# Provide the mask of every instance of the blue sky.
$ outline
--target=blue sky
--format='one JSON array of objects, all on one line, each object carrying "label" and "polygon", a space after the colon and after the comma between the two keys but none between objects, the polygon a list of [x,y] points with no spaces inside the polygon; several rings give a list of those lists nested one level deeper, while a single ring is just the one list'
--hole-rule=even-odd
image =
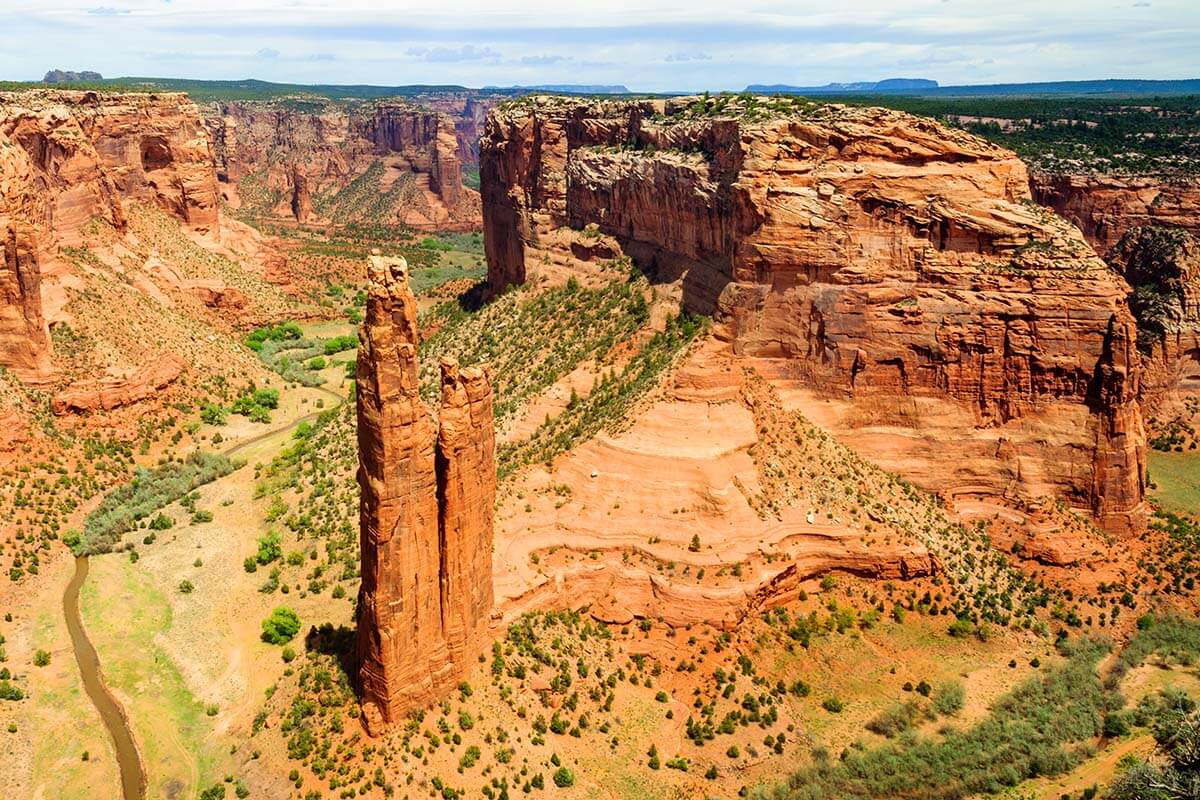
[{"label": "blue sky", "polygon": [[945,84],[1105,78],[1200,78],[1200,0],[1036,0],[844,0],[840,2],[694,2],[673,5],[619,0],[597,3],[427,0],[421,4],[322,0],[99,0],[76,3],[0,1],[0,20],[5,30],[0,66],[1,79],[38,79],[49,68],[98,70],[106,76],[133,75],[220,79],[255,78],[302,83],[455,83],[471,86],[540,83],[618,83],[643,91],[740,89],[750,83],[814,84],[895,77],[927,77]]}]

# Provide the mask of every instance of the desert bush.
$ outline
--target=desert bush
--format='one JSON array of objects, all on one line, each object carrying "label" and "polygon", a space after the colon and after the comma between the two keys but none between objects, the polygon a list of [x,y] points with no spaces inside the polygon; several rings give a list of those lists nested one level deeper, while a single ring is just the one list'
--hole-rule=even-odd
[{"label": "desert bush", "polygon": [[938,684],[932,694],[932,705],[935,712],[940,715],[953,715],[962,710],[965,702],[965,688],[961,681],[948,681]]},{"label": "desert bush", "polygon": [[196,488],[232,472],[236,467],[229,458],[221,454],[195,452],[182,462],[172,461],[152,469],[137,469],[133,481],[110,492],[86,518],[82,531],[73,549],[76,554],[94,554],[112,551],[122,534],[134,529],[139,522],[165,506],[180,499]]},{"label": "desert bush", "polygon": [[262,640],[271,644],[282,645],[291,641],[299,631],[301,624],[298,615],[292,610],[285,606],[275,607],[269,617],[262,622]]}]

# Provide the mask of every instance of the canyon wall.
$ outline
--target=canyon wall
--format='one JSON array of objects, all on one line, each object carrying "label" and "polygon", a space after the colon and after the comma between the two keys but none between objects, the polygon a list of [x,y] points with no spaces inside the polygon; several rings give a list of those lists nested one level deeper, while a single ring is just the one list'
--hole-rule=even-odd
[{"label": "canyon wall", "polygon": [[1200,180],[1192,178],[1171,178],[1094,174],[1055,174],[1034,172],[1031,176],[1031,189],[1035,201],[1052,209],[1079,227],[1098,253],[1105,257],[1130,229],[1141,226],[1154,225],[1180,227],[1200,236]]},{"label": "canyon wall", "polygon": [[18,376],[26,378],[39,378],[51,372],[49,331],[43,316],[40,289],[41,276],[34,232],[31,226],[0,220],[0,365],[13,369]]},{"label": "canyon wall", "polygon": [[50,371],[50,343],[42,313],[40,264],[53,257],[59,246],[79,245],[83,228],[98,218],[122,230],[125,226],[124,204],[133,200],[157,205],[197,231],[211,231],[218,223],[217,184],[207,132],[195,105],[183,94],[99,94],[92,92],[39,90],[0,94],[0,237],[4,242],[3,270],[0,274],[0,363],[30,378],[42,378]]},{"label": "canyon wall", "polygon": [[357,648],[364,723],[372,734],[455,686],[483,646],[492,606],[492,532],[495,497],[494,431],[490,382],[485,370],[443,362],[440,424],[435,422],[419,396],[416,301],[407,283],[407,266],[403,259],[372,257],[368,269],[369,292],[357,368],[357,391],[362,579],[357,610]]},{"label": "canyon wall", "polygon": [[1149,413],[1155,413],[1163,406],[1179,399],[1181,393],[1200,390],[1200,237],[1181,227],[1140,226],[1132,228],[1108,251],[1107,260],[1126,280],[1133,290],[1130,299],[1131,308],[1138,322],[1138,342],[1146,368],[1143,383],[1143,404]]},{"label": "canyon wall", "polygon": [[1148,415],[1179,399],[1181,392],[1200,388],[1200,313],[1194,296],[1200,281],[1197,271],[1197,239],[1200,235],[1200,180],[1179,176],[1032,173],[1030,186],[1035,199],[1078,225],[1097,252],[1135,289],[1129,300],[1139,321],[1139,343],[1147,366],[1142,399]]},{"label": "canyon wall", "polygon": [[445,114],[403,103],[385,102],[341,105],[316,101],[310,105],[281,102],[230,102],[209,107],[206,112],[221,180],[229,186],[252,174],[280,198],[273,211],[279,215],[291,214],[304,222],[313,216],[311,197],[334,194],[347,187],[376,163],[384,166],[376,190],[383,194],[402,175],[410,172],[431,206],[405,220],[418,225],[476,224],[480,216],[477,193],[462,186],[459,139],[453,121]]},{"label": "canyon wall", "polygon": [[494,96],[485,95],[480,96],[470,93],[439,93],[419,96],[417,100],[421,105],[448,115],[453,122],[458,145],[459,157],[462,163],[468,165],[477,165],[479,161],[480,140],[484,130],[488,111],[500,101]]},{"label": "canyon wall", "polygon": [[183,94],[99,94],[91,92],[45,90],[0,94],[0,174],[4,182],[0,196],[0,215],[32,224],[66,244],[77,243],[79,229],[99,217],[119,228],[123,226],[122,201],[143,201],[157,205],[195,229],[208,230],[217,223],[217,188],[208,136],[195,105]]},{"label": "canyon wall", "polygon": [[526,98],[491,112],[481,147],[485,240],[493,292],[546,271],[580,269],[585,261],[628,255],[655,281],[677,285],[684,307],[714,316],[734,351],[799,386],[852,402],[853,411],[835,432],[848,436],[869,423],[890,435],[856,443],[868,457],[894,455],[895,431],[932,428],[932,417],[966,420],[908,446],[900,469],[935,491],[1013,498],[1054,494],[1089,512],[1109,531],[1126,534],[1144,526],[1145,439],[1138,401],[1141,366],[1125,283],[1097,257],[1077,229],[1033,203],[1025,167],[1015,154],[935,122],[888,110],[819,106],[785,99],[613,101]]}]

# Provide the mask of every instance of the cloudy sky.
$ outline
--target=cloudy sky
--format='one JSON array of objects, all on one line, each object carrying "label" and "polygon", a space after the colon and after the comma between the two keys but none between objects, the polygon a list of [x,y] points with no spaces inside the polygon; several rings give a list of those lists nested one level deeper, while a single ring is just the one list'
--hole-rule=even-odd
[{"label": "cloudy sky", "polygon": [[3,45],[0,49],[0,79],[38,79],[50,68],[98,70],[107,77],[127,75],[221,79],[255,78],[301,83],[453,83],[471,86],[541,83],[617,83],[642,91],[741,89],[749,83],[817,84],[898,77],[925,77],[949,84],[1129,77],[1162,79],[1200,77],[1200,0],[836,0],[777,2],[693,0],[683,5],[641,0],[601,0],[593,3],[430,0],[420,3],[349,0],[103,0],[70,4],[54,0],[0,0]]}]

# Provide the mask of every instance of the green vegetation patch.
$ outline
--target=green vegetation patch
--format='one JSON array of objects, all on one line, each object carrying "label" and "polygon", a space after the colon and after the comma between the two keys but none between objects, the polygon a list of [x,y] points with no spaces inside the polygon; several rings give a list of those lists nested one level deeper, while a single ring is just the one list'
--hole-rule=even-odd
[{"label": "green vegetation patch", "polygon": [[150,469],[139,468],[131,482],[112,491],[102,500],[99,506],[86,517],[82,533],[64,535],[64,540],[78,556],[109,552],[115,547],[123,534],[136,528],[140,522],[169,504],[183,498],[196,488],[234,471],[236,465],[225,455],[213,453],[195,452],[182,461],[172,461]]},{"label": "green vegetation patch", "polygon": [[[1124,701],[1114,689],[1122,672],[1115,673],[1102,683],[1096,667],[1109,645],[1091,639],[1063,640],[1058,644],[1066,661],[1023,683],[997,702],[988,716],[973,727],[960,731],[951,729],[941,738],[908,737],[899,743],[863,751],[847,750],[839,762],[823,761],[799,771],[777,786],[758,790],[756,797],[773,800],[823,800],[827,798],[874,800],[919,797],[935,800],[956,800],[980,794],[994,794],[1034,777],[1059,775],[1070,770],[1086,756],[1088,741],[1104,732],[1106,715],[1119,710]],[[1200,621],[1169,618],[1146,624],[1117,660],[1125,669],[1139,664],[1153,652],[1200,653]]]}]

